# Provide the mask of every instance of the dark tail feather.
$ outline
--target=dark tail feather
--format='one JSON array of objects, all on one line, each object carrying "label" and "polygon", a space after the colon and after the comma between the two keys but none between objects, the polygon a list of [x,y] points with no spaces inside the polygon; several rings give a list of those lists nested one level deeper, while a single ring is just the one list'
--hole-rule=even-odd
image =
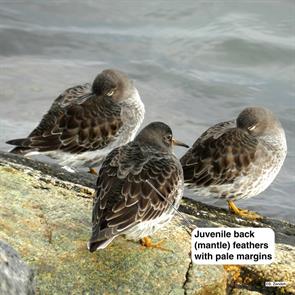
[{"label": "dark tail feather", "polygon": [[99,249],[103,249],[107,247],[112,241],[115,237],[112,237],[112,238],[99,241],[90,241],[87,243],[87,247],[90,252],[93,252]]},{"label": "dark tail feather", "polygon": [[31,151],[31,149],[29,148],[16,147],[14,148],[8,152],[11,153],[18,154],[20,155],[24,155]]},{"label": "dark tail feather", "polygon": [[91,253],[96,251],[103,242],[104,242],[106,241],[102,241],[98,242],[88,242],[88,246],[87,244],[88,249]]},{"label": "dark tail feather", "polygon": [[19,146],[23,146],[25,142],[25,141],[29,140],[26,138],[22,138],[20,139],[15,139],[7,141],[6,143],[12,145]]},{"label": "dark tail feather", "polygon": [[12,145],[17,146],[11,150],[10,149],[10,153],[19,154],[23,155],[31,151],[31,148],[27,147],[25,147],[25,143],[27,140],[27,138],[24,138],[20,139],[15,139],[7,141],[6,143]]}]

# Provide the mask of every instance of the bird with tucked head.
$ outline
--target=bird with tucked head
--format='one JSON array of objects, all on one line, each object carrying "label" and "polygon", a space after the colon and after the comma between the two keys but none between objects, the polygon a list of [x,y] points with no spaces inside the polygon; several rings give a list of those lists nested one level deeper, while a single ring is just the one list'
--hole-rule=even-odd
[{"label": "bird with tucked head", "polygon": [[196,141],[190,150],[181,158],[181,163],[183,168],[185,183],[199,195],[204,196],[211,196],[227,200],[230,210],[240,216],[252,219],[258,219],[262,218],[258,214],[238,208],[234,203],[235,200],[250,198],[257,195],[263,191],[271,184],[282,167],[287,151],[286,140],[284,130],[279,121],[271,111],[265,108],[257,107],[250,107],[245,109],[238,115],[237,119],[220,123],[213,126],[203,133]]},{"label": "bird with tucked head", "polygon": [[112,69],[108,69],[101,72],[95,79],[92,85],[88,84],[80,85],[65,90],[53,103],[50,109],[44,116],[38,126],[26,138],[10,140],[6,143],[17,146],[10,152],[25,155],[42,153],[58,160],[61,165],[73,167],[91,167],[100,164],[104,158],[113,148],[127,143],[133,139],[143,120],[144,116],[144,106],[136,89],[125,73]]}]

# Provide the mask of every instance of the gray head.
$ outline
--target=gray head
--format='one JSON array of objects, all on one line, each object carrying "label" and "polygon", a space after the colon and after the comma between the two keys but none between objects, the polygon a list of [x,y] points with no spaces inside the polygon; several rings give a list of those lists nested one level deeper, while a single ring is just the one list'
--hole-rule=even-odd
[{"label": "gray head", "polygon": [[98,74],[94,81],[92,85],[92,92],[99,96],[106,96],[116,101],[122,101],[129,98],[134,90],[133,82],[130,80],[126,74],[118,70],[112,69],[107,69]]},{"label": "gray head", "polygon": [[140,143],[142,145],[150,145],[155,147],[163,151],[171,151],[173,145],[183,146],[188,148],[189,146],[173,138],[173,136],[171,128],[166,124],[162,122],[153,122],[148,125],[136,136],[135,141]]},{"label": "gray head", "polygon": [[239,115],[237,119],[237,127],[246,130],[250,134],[254,136],[260,136],[269,135],[281,132],[282,127],[279,121],[271,111],[265,108],[259,107],[250,107],[243,110]]}]

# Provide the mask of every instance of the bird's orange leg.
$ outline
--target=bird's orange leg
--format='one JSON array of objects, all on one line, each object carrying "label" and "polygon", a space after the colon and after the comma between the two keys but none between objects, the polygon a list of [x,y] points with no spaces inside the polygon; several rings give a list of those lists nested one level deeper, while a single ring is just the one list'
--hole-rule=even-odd
[{"label": "bird's orange leg", "polygon": [[263,219],[263,217],[256,213],[248,210],[244,210],[239,208],[235,205],[233,201],[227,201],[228,203],[229,210],[233,213],[241,217],[252,220],[259,220]]},{"label": "bird's orange leg", "polygon": [[166,251],[172,251],[163,247],[161,247],[161,245],[164,241],[165,240],[158,241],[160,242],[154,243],[152,242],[151,238],[147,237],[145,237],[140,240],[142,246],[149,248],[155,248]]},{"label": "bird's orange leg", "polygon": [[97,170],[96,172],[95,168],[89,168],[89,173],[94,175],[98,175]]}]

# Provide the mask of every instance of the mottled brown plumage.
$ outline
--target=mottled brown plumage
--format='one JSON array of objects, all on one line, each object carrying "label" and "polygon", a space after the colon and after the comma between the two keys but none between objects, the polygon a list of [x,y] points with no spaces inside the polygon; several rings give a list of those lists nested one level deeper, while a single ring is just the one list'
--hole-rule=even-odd
[{"label": "mottled brown plumage", "polygon": [[[61,108],[59,104],[55,104],[51,109],[44,117],[37,128],[30,134],[28,138],[21,140],[21,146],[25,151],[28,149],[43,152],[56,150],[60,150],[71,153],[80,153],[86,151],[91,151],[105,147],[114,137],[123,123],[120,117],[121,108],[102,96],[99,100],[94,96],[89,98],[82,105],[78,104],[72,104]],[[104,111],[105,109],[113,111],[111,112]]]},{"label": "mottled brown plumage", "polygon": [[[143,129],[133,142],[121,147],[115,149],[107,156],[100,170],[97,185],[96,195],[94,201],[92,220],[93,225],[91,238],[89,244],[90,251],[106,247],[116,236],[123,234],[132,239],[138,239],[150,234],[170,220],[174,213],[171,207],[170,203],[174,204],[178,206],[181,196],[183,185],[183,179],[181,166],[179,161],[174,155],[171,148],[173,143],[171,129],[163,123],[158,122],[154,122]],[[168,200],[162,198],[150,185],[148,181]]]},{"label": "mottled brown plumage", "polygon": [[220,123],[210,128],[200,136],[189,151],[181,158],[181,163],[183,168],[185,183],[199,194],[206,196],[212,196],[229,200],[233,200],[255,196],[268,187],[279,171],[285,158],[287,149],[284,131],[280,123],[269,110],[262,108],[247,108],[240,114],[236,120]]},{"label": "mottled brown plumage", "polygon": [[[48,153],[50,156],[64,159],[66,154],[77,154],[106,149],[110,144],[113,148],[121,144],[124,144],[133,138],[143,118],[144,109],[140,100],[140,109],[132,108],[140,99],[132,83],[124,73],[116,70],[105,70],[97,76],[92,85],[88,84],[74,87],[68,89],[56,99],[48,112],[43,118],[37,127],[27,138],[11,140],[6,143],[18,146],[10,152],[25,154],[32,152],[39,152]],[[126,101],[131,100],[133,95],[136,96],[130,105],[130,117],[126,118],[124,108],[128,108]],[[86,155],[84,159],[80,159],[81,165],[88,160]],[[125,126],[130,123],[131,126],[126,130]],[[116,143],[120,136],[124,137]],[[105,154],[111,150],[107,149]],[[71,155],[67,157],[71,159]],[[73,160],[69,160],[70,164]]]}]

